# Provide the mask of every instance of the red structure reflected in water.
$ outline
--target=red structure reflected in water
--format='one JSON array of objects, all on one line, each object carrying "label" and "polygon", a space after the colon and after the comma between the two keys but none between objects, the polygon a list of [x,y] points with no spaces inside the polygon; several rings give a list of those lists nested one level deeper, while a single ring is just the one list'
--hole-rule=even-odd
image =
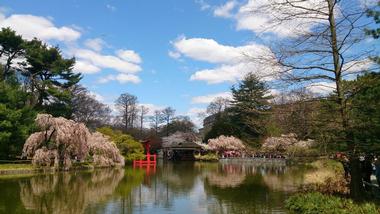
[{"label": "red structure reflected in water", "polygon": [[133,163],[133,168],[138,168],[145,169],[146,173],[146,175],[153,174],[157,173],[156,172],[157,157],[156,154],[150,154],[150,145],[148,140],[143,142],[144,147],[146,152],[145,159],[143,160],[134,160]]}]

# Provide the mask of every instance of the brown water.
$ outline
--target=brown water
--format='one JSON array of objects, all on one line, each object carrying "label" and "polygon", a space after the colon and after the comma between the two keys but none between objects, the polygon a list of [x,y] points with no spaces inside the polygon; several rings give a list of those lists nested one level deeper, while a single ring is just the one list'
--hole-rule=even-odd
[{"label": "brown water", "polygon": [[243,162],[199,163],[188,162],[184,163],[162,163],[158,165],[155,172],[151,170],[148,174],[145,170],[139,170],[128,167],[121,169],[105,169],[88,172],[72,172],[38,175],[30,177],[6,179],[0,177],[0,213],[143,213],[159,214],[164,213],[274,213],[285,213],[284,202],[302,181],[305,170],[301,167],[287,166],[282,162],[243,161]]}]

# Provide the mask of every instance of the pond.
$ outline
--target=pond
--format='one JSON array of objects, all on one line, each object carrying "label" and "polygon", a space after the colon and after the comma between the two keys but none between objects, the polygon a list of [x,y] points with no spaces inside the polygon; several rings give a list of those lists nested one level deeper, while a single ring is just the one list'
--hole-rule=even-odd
[{"label": "pond", "polygon": [[286,213],[283,202],[296,190],[298,185],[303,182],[304,168],[299,166],[287,166],[285,162],[277,161],[223,161],[218,163],[185,162],[181,163],[161,163],[154,169],[133,169],[129,167],[121,169],[104,169],[92,171],[82,171],[46,174],[15,178],[0,178],[0,213],[139,213],[145,214],[152,213],[157,214],[166,213]]}]

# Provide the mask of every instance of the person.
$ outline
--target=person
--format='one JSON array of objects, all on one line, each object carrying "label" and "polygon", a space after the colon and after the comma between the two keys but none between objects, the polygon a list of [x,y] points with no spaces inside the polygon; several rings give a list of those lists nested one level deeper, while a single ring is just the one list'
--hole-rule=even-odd
[{"label": "person", "polygon": [[346,155],[343,155],[341,159],[341,162],[343,166],[345,175],[345,178],[348,179],[350,175],[349,159],[348,158]]},{"label": "person", "polygon": [[365,188],[366,190],[370,190],[371,188],[370,183],[371,185],[371,180],[370,178],[373,172],[372,163],[373,158],[372,157],[367,155],[364,159],[362,163],[362,178],[365,183]]},{"label": "person", "polygon": [[374,164],[375,164],[375,174],[377,182],[380,188],[380,156],[377,156],[377,157]]}]

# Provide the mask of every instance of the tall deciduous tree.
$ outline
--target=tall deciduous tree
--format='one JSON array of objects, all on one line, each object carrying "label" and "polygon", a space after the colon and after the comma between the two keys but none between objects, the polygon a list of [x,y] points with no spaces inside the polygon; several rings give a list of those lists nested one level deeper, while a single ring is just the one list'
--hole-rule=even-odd
[{"label": "tall deciduous tree", "polygon": [[141,105],[140,107],[139,105],[139,110],[140,126],[140,134],[142,137],[143,133],[144,123],[146,116],[146,115],[149,111],[149,108],[143,105]]},{"label": "tall deciduous tree", "polygon": [[[336,116],[339,120],[340,126],[337,126],[335,132],[340,133],[341,138],[341,142],[349,142],[352,152],[357,152],[354,150],[356,142],[349,130],[349,118],[347,106],[347,102],[343,85],[343,80],[353,74],[359,74],[364,71],[363,67],[370,69],[368,57],[374,51],[360,46],[365,38],[364,29],[368,23],[365,19],[366,10],[358,0],[349,0],[345,1],[337,0],[307,0],[303,1],[295,0],[268,0],[259,4],[261,5],[251,12],[262,14],[269,19],[267,29],[272,29],[269,31],[284,33],[281,29],[286,26],[287,37],[280,40],[271,48],[276,57],[268,57],[271,65],[277,66],[281,66],[282,70],[279,76],[292,83],[307,85],[312,83],[334,86],[335,100],[337,108]],[[351,186],[361,186],[353,183],[357,182],[361,182],[359,175],[352,173]],[[353,155],[350,163],[354,167],[358,167],[358,160],[357,156]],[[351,189],[352,196],[360,198],[361,192]]]},{"label": "tall deciduous tree", "polygon": [[87,89],[79,85],[74,88],[73,93],[73,97],[71,103],[73,112],[72,117],[75,121],[85,123],[88,128],[94,129],[109,124],[111,116],[111,109],[106,105],[97,100]]},{"label": "tall deciduous tree", "polygon": [[128,131],[128,129],[133,127],[133,117],[135,116],[135,112],[137,103],[137,97],[128,93],[124,93],[119,96],[119,97],[115,102],[116,105],[119,109],[122,116],[125,130]]},{"label": "tall deciduous tree", "polygon": [[150,116],[151,125],[155,132],[156,137],[158,134],[159,129],[160,125],[163,121],[162,112],[158,110],[155,110],[153,116]]},{"label": "tall deciduous tree", "polygon": [[162,110],[162,117],[163,119],[166,123],[166,136],[169,136],[169,125],[175,114],[175,109],[171,108],[172,107],[168,107]]},{"label": "tall deciduous tree", "polygon": [[230,103],[230,100],[226,98],[220,97],[216,97],[208,106],[206,112],[209,115],[219,114],[225,110],[225,109],[229,107]]}]

